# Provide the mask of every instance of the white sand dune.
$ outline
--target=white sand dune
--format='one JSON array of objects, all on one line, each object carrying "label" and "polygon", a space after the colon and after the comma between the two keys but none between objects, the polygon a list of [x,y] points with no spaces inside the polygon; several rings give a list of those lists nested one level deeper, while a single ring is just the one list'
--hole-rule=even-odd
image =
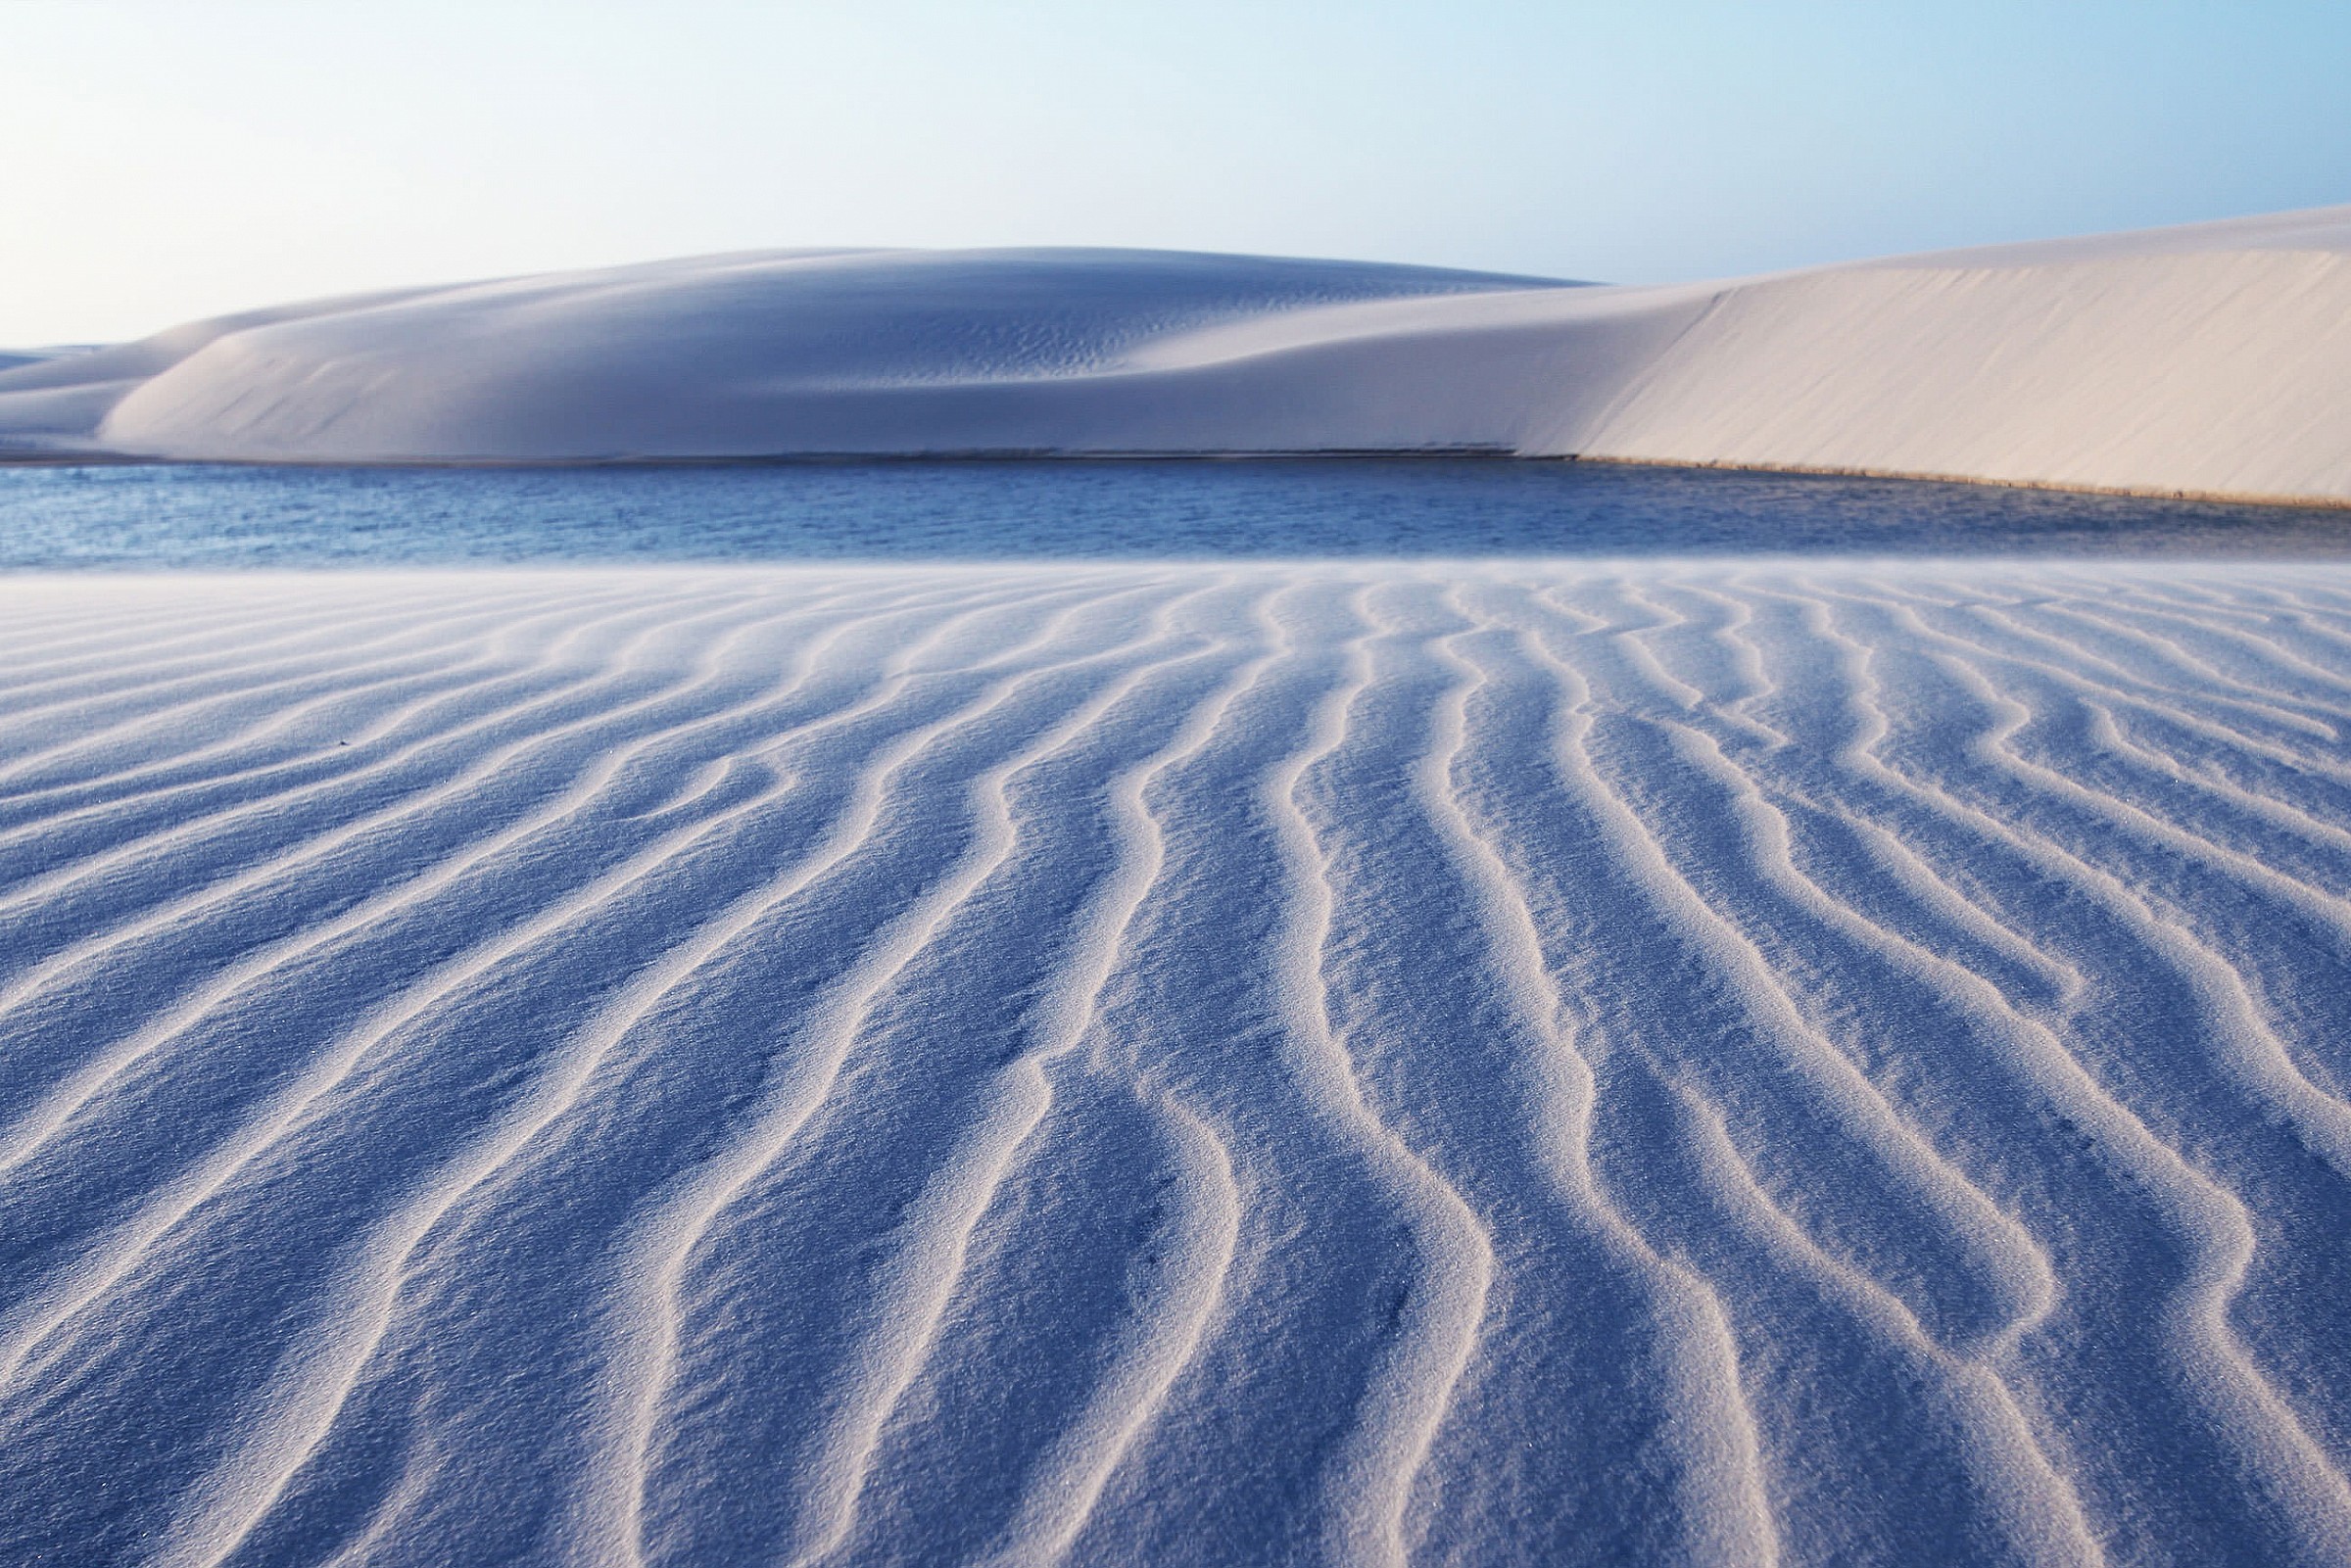
[{"label": "white sand dune", "polygon": [[2088,239],[1944,253],[1674,288],[1572,287],[1498,276],[1355,263],[1118,251],[759,253],[330,301],[205,323],[67,361],[0,368],[0,450],[273,461],[564,460],[825,454],[1497,451],[1524,454],[1895,473],[2225,497],[2351,500],[2351,207]]},{"label": "white sand dune", "polygon": [[878,1562],[2336,1563],[2351,1557],[2351,574],[2335,568],[1436,565],[10,579],[0,593],[0,1561],[34,1563]]}]

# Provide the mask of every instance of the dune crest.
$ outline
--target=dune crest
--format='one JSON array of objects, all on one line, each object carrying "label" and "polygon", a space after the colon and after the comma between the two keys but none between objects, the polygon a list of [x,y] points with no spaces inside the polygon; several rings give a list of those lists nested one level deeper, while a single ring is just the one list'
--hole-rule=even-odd
[{"label": "dune crest", "polygon": [[570,461],[834,454],[1154,453],[1449,451],[1879,473],[2248,499],[2351,502],[2351,207],[2127,234],[1908,257],[1708,284],[1610,288],[1370,263],[1087,250],[763,252],[319,302],[186,326],[134,345],[0,369],[0,451],[266,461]]}]

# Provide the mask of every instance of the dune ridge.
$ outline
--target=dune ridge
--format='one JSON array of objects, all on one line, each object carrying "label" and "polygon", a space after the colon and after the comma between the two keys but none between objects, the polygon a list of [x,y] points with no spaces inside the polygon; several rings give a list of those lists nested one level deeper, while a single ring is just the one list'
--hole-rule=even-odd
[{"label": "dune ridge", "polygon": [[2339,980],[2351,952],[2351,575],[2329,566],[1438,563],[17,578],[0,584],[0,1556],[100,1562],[1950,1561],[2317,1563],[2351,1552],[2351,1104]]},{"label": "dune ridge", "polygon": [[137,343],[0,368],[0,454],[284,462],[553,462],[807,457],[1459,451],[1886,475],[2244,499],[2351,505],[2351,207],[2145,231],[1885,259],[1750,278],[1665,286],[1603,286],[1373,263],[1096,250],[765,252],[352,297],[193,323]]}]

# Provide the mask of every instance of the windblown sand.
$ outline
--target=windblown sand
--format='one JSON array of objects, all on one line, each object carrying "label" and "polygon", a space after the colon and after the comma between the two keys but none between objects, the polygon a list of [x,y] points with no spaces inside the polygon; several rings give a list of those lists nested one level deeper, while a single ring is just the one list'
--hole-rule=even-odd
[{"label": "windblown sand", "polygon": [[256,576],[0,583],[0,1558],[12,1562],[2340,1562],[2351,1553],[2351,573],[2308,567],[1492,566]]}]

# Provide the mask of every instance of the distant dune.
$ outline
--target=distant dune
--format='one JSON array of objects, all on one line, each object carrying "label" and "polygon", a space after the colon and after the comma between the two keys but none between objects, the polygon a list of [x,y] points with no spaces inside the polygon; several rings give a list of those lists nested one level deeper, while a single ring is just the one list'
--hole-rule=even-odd
[{"label": "distant dune", "polygon": [[1374,264],[1113,251],[758,253],[329,301],[194,324],[130,346],[0,370],[0,450],[274,461],[547,461],[846,454],[1490,451],[1521,454],[1861,471],[2230,497],[2351,500],[2351,207],[2090,239],[1917,256],[1696,286],[1604,287]]},{"label": "distant dune", "polygon": [[2351,572],[2049,563],[1983,568],[1466,566],[399,573],[0,580],[0,1559],[10,1563],[2303,1564],[2351,1561]]}]

